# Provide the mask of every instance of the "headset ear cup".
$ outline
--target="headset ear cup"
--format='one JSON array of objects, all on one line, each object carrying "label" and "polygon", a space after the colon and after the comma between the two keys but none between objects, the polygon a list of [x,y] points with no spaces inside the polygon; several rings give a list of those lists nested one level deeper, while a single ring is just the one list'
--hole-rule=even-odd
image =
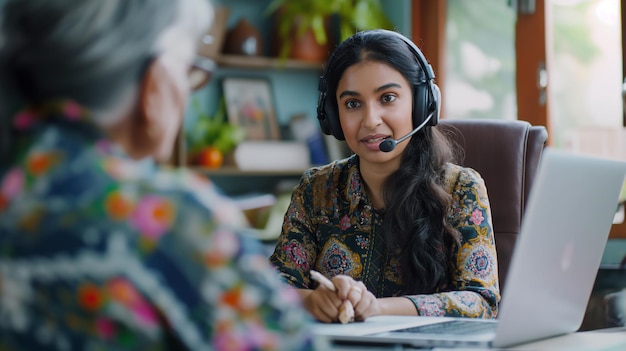
[{"label": "headset ear cup", "polygon": [[321,129],[323,133],[327,135],[331,134],[331,128],[328,119],[326,108],[326,85],[325,81],[324,76],[320,76],[318,83],[318,91],[317,114],[317,118]]},{"label": "headset ear cup", "polygon": [[325,106],[326,94],[325,92],[319,92],[318,102],[317,107],[317,118],[321,129],[324,134],[329,135],[331,134],[331,130],[327,114],[325,110]]},{"label": "headset ear cup", "polygon": [[421,124],[422,124],[425,119],[428,115],[428,111],[429,99],[428,92],[425,84],[414,85],[413,108],[413,128],[415,128]]},{"label": "headset ear cup", "polygon": [[334,105],[327,97],[326,84],[324,76],[321,76],[318,85],[318,91],[317,116],[322,132],[327,135],[332,135],[339,140],[345,140],[345,138],[339,122],[338,114]]},{"label": "headset ear cup", "polygon": [[418,85],[414,87],[413,123],[414,128],[422,124],[427,117],[432,114],[432,116],[427,124],[427,125],[434,126],[438,124],[440,115],[440,109],[441,93],[439,88],[432,80],[430,83]]},{"label": "headset ear cup", "polygon": [[330,99],[325,98],[324,108],[325,110],[326,118],[329,128],[330,132],[329,134],[333,135],[336,139],[341,140],[346,140],[342,130],[337,109],[336,104]]},{"label": "headset ear cup", "polygon": [[440,89],[437,84],[431,82],[431,90],[433,98],[430,104],[429,110],[434,114],[429,122],[432,127],[438,124],[440,119],[441,103],[441,93]]}]

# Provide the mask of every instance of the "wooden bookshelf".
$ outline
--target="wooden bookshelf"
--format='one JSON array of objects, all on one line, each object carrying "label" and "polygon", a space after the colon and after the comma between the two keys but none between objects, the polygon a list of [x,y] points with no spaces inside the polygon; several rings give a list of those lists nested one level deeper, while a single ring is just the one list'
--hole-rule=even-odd
[{"label": "wooden bookshelf", "polygon": [[291,69],[314,70],[322,70],[322,63],[304,61],[287,59],[282,59],[273,57],[253,56],[232,55],[222,54],[216,59],[216,63],[220,66],[225,67],[230,67],[246,69]]},{"label": "wooden bookshelf", "polygon": [[209,176],[235,176],[242,177],[246,176],[255,177],[261,176],[274,177],[281,177],[300,176],[304,173],[305,169],[272,170],[242,170],[234,166],[223,166],[217,169],[212,169],[190,165],[188,168]]}]

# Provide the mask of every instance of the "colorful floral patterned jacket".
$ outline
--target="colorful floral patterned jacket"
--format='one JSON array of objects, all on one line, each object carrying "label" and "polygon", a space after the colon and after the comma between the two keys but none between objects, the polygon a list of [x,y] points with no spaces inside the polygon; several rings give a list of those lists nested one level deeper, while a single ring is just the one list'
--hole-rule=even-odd
[{"label": "colorful floral patterned jacket", "polygon": [[254,239],[246,236],[242,213],[219,194],[211,182],[183,170],[163,171],[149,162],[135,162],[105,139],[89,120],[89,114],[74,103],[52,103],[40,114],[33,110],[21,111],[14,120],[14,125],[26,138],[17,161],[0,176],[0,349],[5,350],[247,350],[310,350],[312,342],[307,330],[310,317],[300,307],[297,295],[285,286],[269,264],[264,250]]},{"label": "colorful floral patterned jacket", "polygon": [[[314,288],[308,273],[312,268],[330,277],[340,274],[345,274],[362,281],[376,297],[405,296],[402,282],[397,273],[400,269],[398,259],[383,249],[382,225],[383,213],[373,208],[364,188],[356,155],[324,166],[307,170],[293,194],[278,242],[270,260],[288,283],[297,288]],[[500,297],[494,236],[492,228],[490,207],[484,182],[478,173],[472,169],[449,164],[445,171],[445,187],[452,196],[453,204],[449,210],[447,220],[461,233],[461,242],[457,253],[451,289],[433,294],[412,294],[406,295],[414,304],[419,315],[434,316],[457,316],[495,318]]]}]

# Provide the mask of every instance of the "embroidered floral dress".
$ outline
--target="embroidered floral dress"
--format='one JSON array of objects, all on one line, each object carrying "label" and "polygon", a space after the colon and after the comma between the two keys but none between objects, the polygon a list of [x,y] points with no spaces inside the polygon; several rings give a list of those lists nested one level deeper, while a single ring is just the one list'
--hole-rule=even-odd
[{"label": "embroidered floral dress", "polygon": [[51,103],[40,116],[33,110],[22,111],[14,120],[14,127],[27,136],[15,163],[0,178],[0,349],[5,350],[281,350],[310,349],[311,340],[306,330],[310,318],[299,306],[298,296],[287,289],[268,263],[262,247],[242,230],[243,215],[220,195],[211,182],[183,170],[161,171],[149,162],[135,162],[105,139],[89,121],[89,114],[74,103]]},{"label": "embroidered floral dress", "polygon": [[[282,232],[270,260],[288,283],[297,288],[314,288],[308,272],[315,269],[330,277],[340,274],[345,274],[362,281],[376,297],[402,296],[403,284],[399,277],[399,260],[383,250],[382,223],[384,214],[373,208],[366,194],[359,170],[357,156],[352,156],[322,167],[309,169],[304,175],[292,195],[291,203],[286,214]],[[449,210],[447,220],[461,233],[461,243],[457,251],[454,274],[451,289],[433,294],[422,294],[416,292],[407,296],[414,304],[419,315],[432,316],[457,316],[495,318],[500,297],[498,284],[496,251],[488,199],[484,182],[478,173],[471,169],[449,164],[445,171],[445,188],[453,196],[453,204]]]}]

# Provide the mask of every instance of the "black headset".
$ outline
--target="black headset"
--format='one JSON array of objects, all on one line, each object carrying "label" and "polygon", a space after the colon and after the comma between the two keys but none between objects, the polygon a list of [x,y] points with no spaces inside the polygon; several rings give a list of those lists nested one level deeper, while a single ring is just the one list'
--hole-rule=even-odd
[{"label": "black headset", "polygon": [[[391,36],[399,38],[406,43],[413,53],[419,66],[425,75],[425,79],[418,84],[413,86],[413,109],[412,114],[413,124],[413,128],[416,128],[424,123],[428,117],[429,119],[427,125],[433,126],[437,125],[439,120],[441,95],[439,88],[434,82],[435,76],[432,68],[419,48],[410,40],[398,32],[388,30],[378,29],[360,33],[359,35],[380,34]],[[324,74],[320,78],[318,88],[319,94],[317,108],[317,117],[323,133],[328,135],[332,135],[339,140],[345,140],[345,138],[340,124],[337,104],[327,98],[327,87],[325,77],[324,77],[329,68],[327,66]]]}]

